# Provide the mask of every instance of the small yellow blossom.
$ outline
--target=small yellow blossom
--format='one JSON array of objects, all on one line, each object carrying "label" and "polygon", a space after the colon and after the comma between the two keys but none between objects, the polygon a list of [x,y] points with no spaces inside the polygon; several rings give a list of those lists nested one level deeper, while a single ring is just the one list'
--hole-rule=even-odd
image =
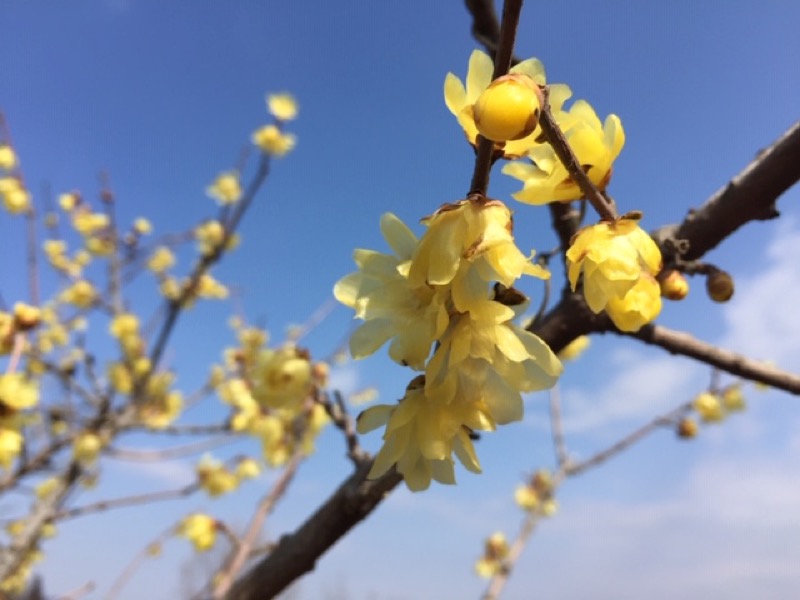
[{"label": "small yellow blossom", "polygon": [[195,292],[198,297],[210,299],[224,299],[228,297],[229,293],[227,287],[215,279],[208,273],[203,273],[199,278]]},{"label": "small yellow blossom", "polygon": [[21,451],[23,441],[23,437],[17,429],[7,427],[0,422],[0,465],[8,469]]},{"label": "small yellow blossom", "polygon": [[10,170],[17,166],[18,162],[16,155],[12,147],[7,144],[0,144],[0,169]]},{"label": "small yellow blossom", "polygon": [[740,411],[746,409],[746,402],[740,384],[732,384],[724,389],[721,396],[723,405],[726,410],[732,412]]},{"label": "small yellow blossom", "polygon": [[80,279],[67,288],[61,293],[60,298],[63,302],[71,304],[79,308],[84,309],[90,308],[97,299],[97,292],[93,285],[88,281]]},{"label": "small yellow blossom", "polygon": [[[565,136],[578,161],[584,168],[589,179],[601,190],[605,189],[612,175],[612,166],[624,146],[625,137],[620,118],[610,114],[603,125],[591,106],[583,100],[577,100],[559,123],[564,122],[561,129],[566,129]],[[568,171],[549,144],[538,144],[526,153],[531,162],[515,161],[505,166],[501,172],[523,181],[523,189],[512,195],[516,200],[529,204],[540,205],[555,201],[568,201],[583,198],[583,193],[577,183],[572,180]],[[571,124],[567,129],[566,122]]]},{"label": "small yellow blossom", "polygon": [[618,329],[627,332],[634,332],[639,330],[642,326],[655,320],[659,314],[662,306],[660,288],[655,278],[647,273],[643,273],[637,282],[621,297],[611,297],[606,306],[607,313]]},{"label": "small yellow blossom", "polygon": [[73,214],[72,221],[73,226],[77,232],[86,237],[94,235],[106,229],[109,225],[109,219],[108,215],[101,213],[93,213],[89,210],[81,210]]},{"label": "small yellow blossom", "polygon": [[70,212],[81,202],[81,197],[79,192],[71,192],[59,195],[59,204],[62,209],[66,212]]},{"label": "small yellow blossom", "polygon": [[196,468],[198,479],[201,487],[212,497],[219,496],[230,492],[234,490],[238,487],[239,481],[235,474],[228,470],[224,464],[208,455],[204,455],[201,459]]},{"label": "small yellow blossom", "polygon": [[212,198],[216,199],[219,205],[227,205],[236,203],[240,198],[242,194],[238,171],[229,171],[219,175],[210,186],[206,189],[206,193]]},{"label": "small yellow blossom", "polygon": [[9,409],[15,411],[31,408],[37,404],[39,399],[39,392],[38,381],[29,379],[26,375],[16,372],[0,374],[0,406],[4,411]]},{"label": "small yellow blossom", "polygon": [[104,256],[109,256],[113,253],[115,246],[114,240],[110,237],[106,236],[98,236],[94,237],[87,237],[85,240],[85,245],[86,249],[91,255],[103,257]]},{"label": "small yellow blossom", "polygon": [[658,279],[662,296],[670,300],[676,301],[684,299],[689,294],[689,284],[687,278],[679,271],[675,269],[668,269],[660,273]]},{"label": "small yellow blossom", "polygon": [[175,278],[167,277],[160,283],[159,290],[164,297],[170,300],[177,300],[181,294],[181,285]]},{"label": "small yellow blossom", "polygon": [[589,346],[591,342],[590,337],[585,335],[581,335],[576,338],[561,350],[557,355],[560,360],[574,360],[583,354],[583,353]]},{"label": "small yellow blossom", "polygon": [[195,237],[198,243],[198,248],[202,256],[207,256],[214,253],[220,247],[225,235],[225,228],[219,221],[211,220],[202,224],[195,229]]},{"label": "small yellow blossom", "polygon": [[7,211],[12,214],[22,214],[27,212],[31,207],[31,199],[30,194],[23,186],[19,179],[12,177],[0,178],[0,196]]},{"label": "small yellow blossom", "polygon": [[718,396],[709,392],[705,392],[698,395],[693,402],[693,409],[699,414],[703,421],[708,423],[721,421],[725,415],[723,407]]},{"label": "small yellow blossom", "polygon": [[139,327],[139,321],[136,315],[129,313],[120,313],[114,317],[110,324],[109,331],[115,338],[120,339],[132,335],[138,335]]},{"label": "small yellow blossom", "polygon": [[[493,61],[487,54],[479,50],[474,50],[470,56],[466,84],[466,88],[459,78],[452,73],[447,74],[444,85],[444,98],[448,109],[457,119],[465,133],[469,144],[476,145],[478,130],[475,120],[475,106],[484,92],[492,83]],[[518,158],[537,144],[536,139],[542,131],[537,126],[532,132],[522,138],[495,145],[496,149],[502,152],[506,158]],[[511,68],[510,75],[527,77],[537,86],[544,86],[546,82],[544,67],[538,59],[532,58],[521,62]],[[572,95],[569,87],[562,84],[550,85],[550,105],[554,113],[559,113],[562,105]]]},{"label": "small yellow blossom", "polygon": [[284,156],[294,148],[296,144],[296,138],[293,134],[283,133],[276,125],[266,125],[253,133],[251,141],[265,153],[278,157]]},{"label": "small yellow blossom", "polygon": [[96,433],[90,432],[84,432],[77,436],[73,444],[73,456],[75,460],[87,464],[93,464],[97,459],[103,446],[101,439]]},{"label": "small yellow blossom", "polygon": [[566,255],[569,279],[573,291],[576,289],[579,277],[583,272],[583,292],[588,305],[593,312],[598,313],[605,308],[611,298],[622,298],[637,282],[643,273],[655,276],[661,268],[661,254],[658,247],[649,235],[640,228],[636,218],[623,218],[615,222],[604,222],[581,229],[574,237]]},{"label": "small yellow blossom", "polygon": [[267,96],[267,105],[269,113],[277,119],[281,121],[287,121],[295,119],[298,113],[298,109],[297,102],[291,94],[285,93],[271,94]]},{"label": "small yellow blossom", "polygon": [[518,140],[530,135],[536,128],[540,111],[544,100],[538,84],[529,76],[522,74],[508,74],[493,81],[480,95],[473,108],[473,115],[476,127],[481,135],[495,142],[502,142]]},{"label": "small yellow blossom", "polygon": [[16,302],[13,308],[14,324],[15,322],[15,329],[19,331],[27,331],[36,327],[41,322],[41,312],[40,308],[20,302]]},{"label": "small yellow blossom", "polygon": [[200,552],[206,551],[214,546],[216,538],[217,524],[216,520],[208,515],[200,513],[194,513],[184,518],[178,526],[177,533],[184,537],[194,545],[196,550]]},{"label": "small yellow blossom", "polygon": [[298,408],[308,396],[312,389],[311,366],[307,354],[290,345],[275,349],[264,349],[254,370],[252,395],[261,405],[273,408]]},{"label": "small yellow blossom", "polygon": [[42,500],[50,496],[60,484],[60,479],[57,477],[51,477],[44,480],[37,485],[35,489],[35,494],[38,499]]},{"label": "small yellow blossom", "polygon": [[245,458],[238,463],[236,469],[236,475],[240,480],[257,478],[260,474],[261,468],[256,460],[252,458]]},{"label": "small yellow blossom", "polygon": [[534,489],[533,489],[528,485],[522,485],[517,487],[515,494],[515,501],[523,510],[532,511],[540,507],[540,500],[539,496]]},{"label": "small yellow blossom", "polygon": [[699,426],[695,420],[688,417],[684,417],[679,422],[676,429],[677,436],[683,439],[691,439],[697,436],[699,430]]},{"label": "small yellow blossom", "polygon": [[484,555],[476,562],[475,569],[477,574],[484,578],[490,578],[500,573],[504,567],[504,562],[507,558],[510,551],[510,547],[505,536],[502,532],[495,532],[485,541]]},{"label": "small yellow blossom", "polygon": [[144,218],[136,218],[133,224],[133,229],[136,234],[141,235],[147,235],[151,233],[153,228],[151,223],[148,219]]},{"label": "small yellow blossom", "polygon": [[147,400],[138,407],[137,414],[142,423],[152,429],[163,429],[173,423],[179,416],[183,408],[183,397],[181,393],[177,391],[172,391],[161,393],[148,395]]}]

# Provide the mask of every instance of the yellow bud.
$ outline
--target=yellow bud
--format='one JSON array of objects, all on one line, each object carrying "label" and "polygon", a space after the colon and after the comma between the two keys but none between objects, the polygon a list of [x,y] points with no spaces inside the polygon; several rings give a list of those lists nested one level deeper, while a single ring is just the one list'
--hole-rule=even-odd
[{"label": "yellow bud", "polygon": [[510,74],[499,78],[491,83],[479,97],[473,108],[474,121],[480,134],[494,142],[503,142],[524,138],[535,130],[543,101],[542,93],[537,84],[528,75],[518,74]]},{"label": "yellow bud", "polygon": [[35,328],[39,323],[41,319],[41,312],[39,308],[23,303],[19,302],[14,305],[13,311],[15,326],[18,331],[26,331]]},{"label": "yellow bud", "polygon": [[700,416],[704,422],[720,422],[724,417],[724,411],[719,399],[716,395],[708,392],[705,392],[698,395],[693,402],[693,408]]},{"label": "yellow bud", "polygon": [[726,410],[731,411],[731,412],[744,410],[746,406],[745,400],[741,390],[741,386],[738,384],[733,384],[723,390],[722,395],[722,402]]},{"label": "yellow bud", "polygon": [[685,417],[679,422],[676,431],[678,437],[685,439],[695,438],[699,430],[697,422],[691,418]]},{"label": "yellow bud", "polygon": [[706,283],[707,292],[710,298],[716,302],[727,302],[732,296],[734,292],[734,283],[731,275],[724,271],[718,270],[714,270],[707,276]]},{"label": "yellow bud", "polygon": [[667,299],[676,301],[684,299],[689,294],[689,285],[687,279],[681,272],[674,269],[669,269],[659,273],[658,280],[660,285],[661,295]]}]

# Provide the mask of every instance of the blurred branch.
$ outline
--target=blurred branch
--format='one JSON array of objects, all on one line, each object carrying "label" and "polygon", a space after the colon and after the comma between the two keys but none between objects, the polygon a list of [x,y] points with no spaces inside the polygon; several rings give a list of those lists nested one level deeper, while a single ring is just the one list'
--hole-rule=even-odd
[{"label": "blurred branch", "polygon": [[756,361],[697,339],[685,332],[677,331],[658,325],[647,325],[635,333],[629,335],[652,345],[660,346],[672,354],[691,357],[734,375],[760,382],[796,395],[800,395],[800,375],[792,374],[765,363]]},{"label": "blurred branch", "polygon": [[54,518],[58,520],[64,520],[78,517],[93,513],[106,511],[112,509],[139,505],[159,501],[183,498],[192,494],[200,489],[200,483],[194,482],[179,489],[141,494],[106,500],[84,505],[61,511],[55,514]]},{"label": "blurred branch", "polygon": [[297,451],[271,490],[261,501],[241,542],[236,546],[230,561],[217,575],[213,596],[215,600],[222,600],[230,589],[235,579],[239,574],[252,554],[267,516],[273,511],[276,504],[283,496],[294,477],[303,458],[303,451]]}]

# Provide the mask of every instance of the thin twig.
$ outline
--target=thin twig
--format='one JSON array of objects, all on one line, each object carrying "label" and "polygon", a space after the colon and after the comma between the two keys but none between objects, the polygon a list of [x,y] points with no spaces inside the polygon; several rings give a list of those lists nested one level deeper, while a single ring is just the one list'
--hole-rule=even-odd
[{"label": "thin twig", "polygon": [[214,600],[222,600],[231,588],[236,578],[244,567],[254,548],[267,516],[273,511],[276,504],[285,493],[294,477],[303,457],[302,451],[297,451],[269,493],[263,498],[258,507],[243,538],[236,548],[230,562],[223,571],[218,574],[219,579],[213,593]]},{"label": "thin twig", "polygon": [[181,488],[134,495],[101,501],[60,511],[54,515],[54,519],[61,520],[71,519],[90,514],[118,508],[122,508],[160,501],[177,499],[189,496],[200,489],[200,484],[196,481]]},{"label": "thin twig", "polygon": [[569,460],[569,456],[566,448],[563,430],[563,425],[561,415],[561,404],[559,387],[556,384],[550,391],[549,395],[550,421],[554,447],[558,466],[562,467],[567,464]]}]

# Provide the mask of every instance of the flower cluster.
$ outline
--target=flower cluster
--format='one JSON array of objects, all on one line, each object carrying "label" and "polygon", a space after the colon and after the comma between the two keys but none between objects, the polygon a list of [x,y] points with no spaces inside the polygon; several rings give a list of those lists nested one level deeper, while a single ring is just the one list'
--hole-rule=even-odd
[{"label": "flower cluster", "polygon": [[443,483],[454,483],[454,454],[469,471],[481,472],[470,437],[473,430],[490,430],[523,417],[521,393],[550,388],[561,373],[561,364],[543,340],[513,324],[517,311],[495,291],[509,288],[524,274],[546,279],[550,273],[532,263],[514,244],[511,212],[501,201],[473,199],[445,205],[423,222],[428,228],[420,240],[395,216],[387,213],[381,220],[381,230],[394,255],[365,250],[356,250],[354,259],[360,270],[339,280],[333,291],[338,300],[356,311],[356,317],[365,321],[353,334],[350,345],[354,358],[369,355],[390,340],[389,355],[397,362],[425,373],[412,381],[399,404],[374,406],[359,415],[358,430],[363,433],[385,424],[384,442],[369,475],[376,478],[395,466],[411,490],[425,490],[433,479]]},{"label": "flower cluster", "polygon": [[476,573],[481,577],[488,579],[502,572],[505,568],[505,563],[510,551],[510,547],[505,535],[501,532],[494,532],[485,542],[483,555],[476,561],[475,568]]},{"label": "flower cluster", "polygon": [[596,313],[605,310],[619,330],[630,332],[636,331],[657,317],[661,309],[661,290],[656,278],[662,263],[660,250],[650,236],[638,226],[638,215],[624,217],[614,222],[604,222],[584,228],[576,234],[566,254],[569,281],[574,292],[579,278],[583,274],[583,293],[589,308]]}]

